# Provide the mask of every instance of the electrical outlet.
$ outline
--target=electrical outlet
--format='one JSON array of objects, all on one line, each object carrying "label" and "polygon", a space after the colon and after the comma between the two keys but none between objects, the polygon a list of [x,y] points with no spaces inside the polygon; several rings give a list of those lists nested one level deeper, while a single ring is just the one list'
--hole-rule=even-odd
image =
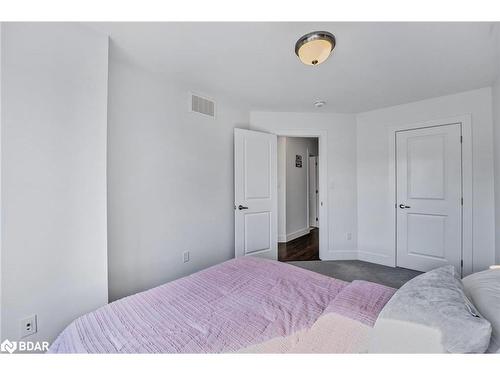
[{"label": "electrical outlet", "polygon": [[189,251],[185,251],[184,253],[183,251],[183,262],[185,263],[189,262],[190,258],[190,254]]},{"label": "electrical outlet", "polygon": [[352,233],[350,232],[349,231],[346,235],[346,237],[348,241],[352,240]]},{"label": "electrical outlet", "polygon": [[24,337],[32,335],[36,333],[37,331],[37,318],[36,314],[21,320],[20,322],[21,326],[21,337]]}]

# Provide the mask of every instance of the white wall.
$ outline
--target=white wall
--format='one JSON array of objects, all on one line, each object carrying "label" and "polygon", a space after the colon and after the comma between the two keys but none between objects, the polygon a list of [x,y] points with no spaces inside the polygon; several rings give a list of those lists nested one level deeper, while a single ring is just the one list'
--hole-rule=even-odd
[{"label": "white wall", "polygon": [[[266,112],[252,111],[250,115],[250,129],[265,131],[304,129],[323,130],[327,132],[327,140],[328,158],[327,162],[328,172],[328,230],[328,255],[323,259],[342,259],[356,257],[356,217],[357,213],[356,206],[357,195],[356,180],[356,129],[355,116],[348,114],[326,114],[282,112]],[[352,239],[347,241],[347,233],[352,233]]]},{"label": "white wall", "polygon": [[495,182],[495,215],[497,226],[495,233],[496,233],[496,259],[495,264],[500,264],[500,230],[497,228],[500,223],[500,29],[497,23],[495,36],[496,40],[496,53],[497,75],[496,80],[492,88],[492,105],[493,113],[494,135],[494,160]]},{"label": "white wall", "polygon": [[[115,50],[111,43],[110,56],[108,138],[108,173],[109,295],[112,300],[156,286],[234,257],[233,128],[248,126],[248,110],[212,92],[206,93],[217,100],[217,120],[188,112],[188,90],[198,91],[198,87],[182,87],[126,62],[115,60]],[[190,262],[183,263],[183,251],[190,251]]]},{"label": "white wall", "polygon": [[106,145],[107,69],[108,39],[81,25],[60,23],[4,23],[2,27],[1,160],[2,201],[1,236],[1,294],[2,338],[20,339],[20,320],[34,314],[38,314],[38,333],[25,340],[53,340],[62,329],[75,318],[106,303],[107,298],[106,223]]},{"label": "white wall", "polygon": [[394,214],[393,197],[389,197],[389,143],[388,127],[422,122],[465,114],[472,114],[473,162],[473,266],[475,271],[483,269],[494,262],[495,230],[493,178],[492,103],[491,88],[476,90],[363,113],[357,115],[357,141],[358,219],[358,245],[360,258],[386,264],[394,263],[394,230],[391,219]]}]

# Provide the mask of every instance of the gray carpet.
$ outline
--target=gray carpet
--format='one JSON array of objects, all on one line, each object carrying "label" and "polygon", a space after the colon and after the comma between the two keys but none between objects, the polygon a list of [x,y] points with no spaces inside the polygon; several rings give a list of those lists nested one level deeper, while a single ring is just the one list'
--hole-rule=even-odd
[{"label": "gray carpet", "polygon": [[405,282],[422,273],[420,272],[398,267],[394,268],[376,264],[355,260],[345,260],[341,261],[299,261],[287,262],[290,264],[345,281],[361,280],[365,280],[396,288],[400,288]]}]

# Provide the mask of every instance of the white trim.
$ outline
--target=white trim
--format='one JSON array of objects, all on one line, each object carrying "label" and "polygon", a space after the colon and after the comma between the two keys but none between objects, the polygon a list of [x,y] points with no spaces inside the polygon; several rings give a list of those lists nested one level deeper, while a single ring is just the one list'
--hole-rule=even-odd
[{"label": "white trim", "polygon": [[462,241],[463,273],[462,277],[474,272],[473,251],[473,162],[472,139],[472,116],[469,115],[463,119],[462,126],[462,193],[463,197],[462,216]]},{"label": "white trim", "polygon": [[309,215],[310,217],[309,210],[310,210],[309,197],[310,190],[309,183],[309,147],[306,147],[306,154],[304,159],[306,159],[302,161],[302,165],[306,164],[306,174],[305,172],[306,179],[306,183],[305,181],[306,187],[306,213],[305,211],[306,218],[305,222],[308,228],[310,228],[310,220]]},{"label": "white trim", "polygon": [[392,215],[393,247],[391,248],[394,259],[394,265],[397,265],[396,230],[396,181],[396,144],[395,139],[397,131],[439,126],[461,123],[463,141],[462,146],[462,191],[464,202],[462,209],[462,248],[463,270],[463,276],[472,273],[473,269],[473,246],[472,241],[473,219],[472,215],[473,205],[473,184],[472,165],[473,159],[472,152],[472,118],[471,113],[457,116],[406,125],[397,125],[388,127],[389,155],[389,159],[388,163],[389,167],[389,203],[394,209],[394,215]]},{"label": "white trim", "polygon": [[[318,228],[317,212],[318,214],[318,199],[316,191],[318,187],[317,184],[317,156],[309,156],[308,159],[309,168],[308,173],[308,195],[309,213],[308,218],[309,226],[314,228]],[[311,206],[310,202],[312,194],[314,196],[313,205],[314,206],[316,215],[314,215],[314,219],[311,223]],[[315,174],[314,183],[314,191],[311,192],[310,188],[311,180],[311,170],[314,170]],[[312,169],[310,168],[311,160],[312,158],[314,161],[314,168]]]},{"label": "white trim", "polygon": [[319,222],[318,228],[320,229],[319,237],[319,258],[322,260],[329,258],[329,234],[332,230],[328,225],[328,205],[327,170],[328,152],[327,148],[328,140],[328,134],[327,130],[306,129],[268,129],[267,131],[278,136],[295,137],[318,137],[318,162],[319,166],[318,170],[319,176],[319,210],[318,214]]},{"label": "white trim", "polygon": [[332,251],[328,251],[326,256],[322,257],[321,258],[322,261],[337,260],[357,260],[358,258],[358,251],[356,250],[334,250]]},{"label": "white trim", "polygon": [[396,267],[395,261],[395,257],[389,256],[385,254],[375,253],[374,252],[358,250],[357,253],[357,259],[361,261],[364,261],[372,263],[379,264],[391,267]]},{"label": "white trim", "polygon": [[284,242],[288,242],[297,238],[301,237],[310,233],[310,229],[308,226],[307,228],[303,228],[291,233],[287,234],[286,237],[286,241]]},{"label": "white trim", "polygon": [[328,256],[322,259],[323,261],[346,260],[358,260],[387,266],[391,267],[395,267],[394,258],[391,256],[386,255],[367,251],[357,250],[336,250],[328,252]]},{"label": "white trim", "polygon": [[287,239],[286,234],[279,234],[278,237],[278,243],[286,243],[287,241]]}]

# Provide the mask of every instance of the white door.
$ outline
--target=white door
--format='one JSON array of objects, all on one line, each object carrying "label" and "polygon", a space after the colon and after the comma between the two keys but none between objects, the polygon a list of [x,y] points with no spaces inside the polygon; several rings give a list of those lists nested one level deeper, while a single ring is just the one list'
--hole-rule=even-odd
[{"label": "white door", "polygon": [[437,267],[449,264],[454,265],[458,272],[461,272],[462,249],[462,220],[461,133],[461,124],[448,125],[396,132],[397,170],[397,201],[396,205],[397,219],[397,266],[422,271],[428,271]]},{"label": "white door", "polygon": [[312,155],[309,159],[309,223],[310,227],[318,227],[318,193],[318,174],[317,157]]},{"label": "white door", "polygon": [[277,141],[277,135],[241,129],[235,129],[234,135],[235,171],[234,175],[235,181],[235,257],[257,255],[277,260]]}]

